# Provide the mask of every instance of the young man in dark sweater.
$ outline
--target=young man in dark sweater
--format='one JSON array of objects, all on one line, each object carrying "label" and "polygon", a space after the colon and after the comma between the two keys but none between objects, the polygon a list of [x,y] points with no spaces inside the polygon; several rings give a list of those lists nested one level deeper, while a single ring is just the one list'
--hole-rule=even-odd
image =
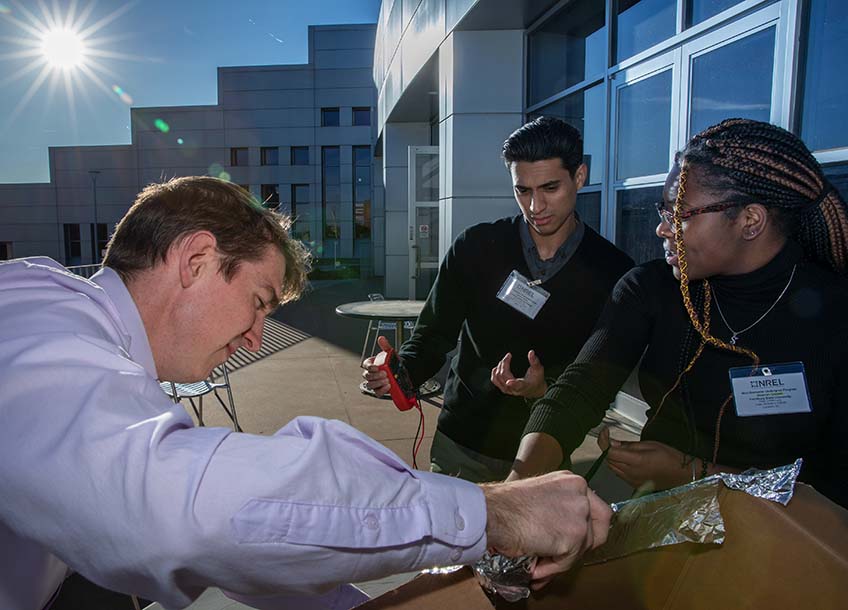
[{"label": "young man in dark sweater", "polygon": [[[589,170],[583,162],[583,139],[576,129],[557,118],[541,117],[516,130],[504,143],[503,153],[521,215],[471,226],[458,237],[446,255],[411,337],[399,349],[400,364],[417,386],[441,369],[446,354],[456,347],[444,391],[444,401],[431,451],[431,469],[475,481],[501,480],[510,475],[517,450],[534,405],[520,397],[531,386],[544,385],[546,377],[553,378],[573,360],[588,337],[616,281],[634,264],[631,259],[581,221],[575,211],[577,191],[584,185]],[[389,391],[385,373],[376,369],[371,358],[362,362],[368,384],[379,396]],[[381,337],[381,347],[387,350],[388,342]]]}]

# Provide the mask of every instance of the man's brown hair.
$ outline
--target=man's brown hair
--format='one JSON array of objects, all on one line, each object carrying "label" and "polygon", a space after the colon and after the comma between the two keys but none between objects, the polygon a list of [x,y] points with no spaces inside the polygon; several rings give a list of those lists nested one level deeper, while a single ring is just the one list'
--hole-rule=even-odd
[{"label": "man's brown hair", "polygon": [[304,289],[311,256],[303,244],[289,235],[290,218],[265,208],[241,187],[214,177],[193,176],[172,179],[163,183],[151,184],[141,191],[127,213],[118,224],[109,242],[103,264],[115,270],[126,282],[139,272],[165,261],[171,247],[189,234],[199,231],[208,231],[216,238],[218,251],[221,255],[220,270],[226,280],[231,280],[241,263],[261,260],[269,247],[275,248],[284,256],[285,264],[281,301],[287,302],[298,298]]}]

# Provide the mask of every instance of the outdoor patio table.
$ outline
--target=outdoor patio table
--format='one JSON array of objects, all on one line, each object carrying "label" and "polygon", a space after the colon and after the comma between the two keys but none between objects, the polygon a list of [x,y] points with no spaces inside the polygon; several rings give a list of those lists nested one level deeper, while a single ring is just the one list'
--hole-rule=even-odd
[{"label": "outdoor patio table", "polygon": [[[418,300],[379,300],[377,301],[361,301],[342,304],[336,307],[336,313],[344,317],[382,321],[391,321],[395,323],[395,336],[394,347],[398,348],[404,341],[404,322],[408,320],[416,320],[426,302]],[[427,396],[437,393],[441,388],[440,384],[434,378],[423,383],[419,390],[421,396]],[[360,389],[365,393],[374,395],[373,391],[367,388],[366,382],[361,382]]]},{"label": "outdoor patio table", "polygon": [[416,320],[424,305],[425,301],[413,300],[379,300],[377,301],[361,301],[342,304],[336,307],[336,313],[341,316],[352,318],[395,322],[395,338],[394,347],[398,348],[403,342],[403,335],[404,321],[411,320]]}]

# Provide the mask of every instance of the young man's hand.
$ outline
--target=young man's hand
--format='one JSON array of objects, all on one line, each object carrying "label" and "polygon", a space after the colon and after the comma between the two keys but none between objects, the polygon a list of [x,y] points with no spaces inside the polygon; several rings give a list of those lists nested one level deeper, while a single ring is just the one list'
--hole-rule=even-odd
[{"label": "young man's hand", "polygon": [[[389,392],[390,386],[387,373],[379,369],[374,364],[376,356],[372,356],[364,360],[361,365],[361,368],[365,369],[362,375],[366,382],[367,387],[373,391],[376,396],[381,396]],[[393,348],[387,338],[383,336],[379,336],[377,341],[380,348],[384,353]]]},{"label": "young man's hand", "polygon": [[568,570],[588,550],[598,547],[606,541],[612,512],[609,506],[589,489],[584,479],[567,471],[558,471],[541,476],[506,483],[482,485],[487,504],[487,527],[488,547],[507,556],[531,555],[540,558],[532,573],[532,588],[539,589],[558,573]]},{"label": "young man's hand", "polygon": [[507,353],[499,363],[492,369],[490,378],[493,385],[505,394],[527,398],[538,398],[544,395],[547,389],[547,384],[544,376],[545,368],[532,349],[528,353],[529,366],[523,377],[515,378],[511,371],[511,353]]}]

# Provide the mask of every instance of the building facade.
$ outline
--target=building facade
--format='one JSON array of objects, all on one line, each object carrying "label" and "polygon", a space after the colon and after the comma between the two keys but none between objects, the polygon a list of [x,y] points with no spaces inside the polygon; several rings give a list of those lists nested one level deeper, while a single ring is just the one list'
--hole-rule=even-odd
[{"label": "building facade", "polygon": [[641,262],[661,255],[654,207],[674,155],[694,133],[727,117],[746,117],[773,122],[799,134],[815,153],[833,184],[848,196],[848,81],[840,77],[838,65],[848,54],[848,2],[831,0],[383,0],[378,24],[373,73],[378,92],[377,143],[385,188],[386,257],[386,295],[422,298],[452,240],[468,225],[517,212],[499,150],[505,137],[529,118],[551,114],[569,121],[583,132],[590,180],[578,196],[578,209],[585,221]]},{"label": "building facade", "polygon": [[373,81],[375,25],[310,26],[308,64],[218,68],[218,103],[214,105],[131,109],[132,144],[120,146],[50,147],[50,184],[0,185],[0,256],[7,258],[46,254],[69,265],[98,263],[109,234],[144,185],[178,176],[207,175],[222,177],[242,186],[267,205],[295,216],[294,234],[310,245],[319,265],[334,271],[346,267],[356,274],[373,274],[375,251],[382,251],[382,209],[375,204],[375,192],[383,191],[374,176],[373,147],[376,131],[376,92]]}]

